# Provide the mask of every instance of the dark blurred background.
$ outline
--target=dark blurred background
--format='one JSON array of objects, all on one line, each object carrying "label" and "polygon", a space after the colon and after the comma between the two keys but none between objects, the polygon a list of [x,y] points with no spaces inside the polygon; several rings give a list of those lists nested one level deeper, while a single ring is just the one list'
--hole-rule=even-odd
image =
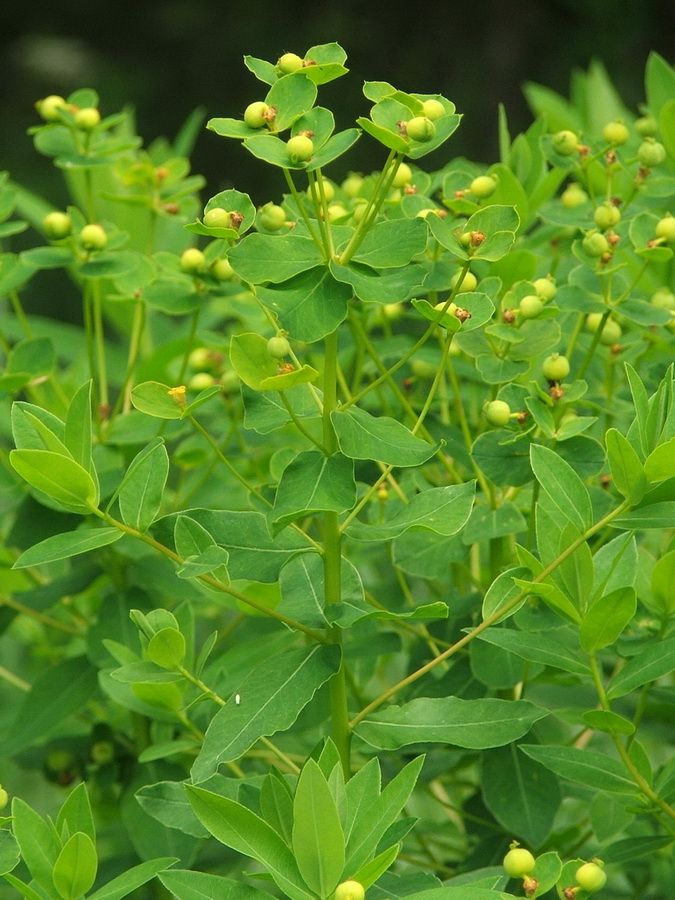
[{"label": "dark blurred background", "polygon": [[[51,164],[35,152],[25,129],[38,122],[33,103],[51,92],[64,95],[80,86],[97,88],[104,116],[130,101],[135,106],[138,130],[147,142],[163,134],[171,139],[194,107],[203,107],[205,116],[239,116],[248,103],[263,96],[265,89],[241,63],[245,53],[275,61],[283,51],[303,52],[313,44],[337,41],[345,48],[352,74],[322,88],[319,101],[333,109],[340,127],[347,127],[370,107],[360,92],[363,80],[388,80],[404,90],[443,93],[466,115],[460,129],[442,152],[488,163],[497,158],[497,105],[505,103],[513,135],[527,126],[532,118],[520,89],[525,79],[541,83],[568,96],[571,72],[597,58],[603,62],[626,103],[633,108],[644,99],[643,72],[649,50],[657,50],[671,63],[675,57],[675,3],[671,0],[462,0],[420,0],[407,4],[361,0],[279,0],[275,2],[210,0],[43,0],[3,0],[0,19],[0,168],[9,170],[14,179],[48,195],[54,203],[63,202],[59,177],[50,173]],[[256,202],[279,198],[284,186],[280,175],[249,156],[238,144],[202,130],[193,157],[193,171],[207,177],[206,197],[229,185],[250,192]],[[349,168],[371,170],[380,163],[379,151],[367,136],[327,174],[339,180]]]}]

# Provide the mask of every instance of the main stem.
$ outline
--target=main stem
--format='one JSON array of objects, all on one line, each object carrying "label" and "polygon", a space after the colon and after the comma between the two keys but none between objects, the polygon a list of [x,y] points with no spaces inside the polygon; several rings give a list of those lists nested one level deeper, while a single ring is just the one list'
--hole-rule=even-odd
[{"label": "main stem", "polygon": [[[340,756],[345,777],[349,778],[351,773],[350,756],[350,732],[344,662],[330,681],[330,696],[332,727],[332,736]],[[326,606],[341,602],[341,534],[337,512],[327,511],[324,515],[324,601]],[[337,451],[337,439],[330,416],[337,406],[337,330],[325,337],[324,397],[323,418],[323,443],[327,457]],[[338,626],[328,625],[327,635],[332,642],[342,644],[342,632]]]}]

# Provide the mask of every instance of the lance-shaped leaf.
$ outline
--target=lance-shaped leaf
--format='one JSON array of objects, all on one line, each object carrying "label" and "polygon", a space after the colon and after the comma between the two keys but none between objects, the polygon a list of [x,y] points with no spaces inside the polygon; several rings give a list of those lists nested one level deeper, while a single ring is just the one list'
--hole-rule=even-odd
[{"label": "lance-shaped leaf", "polygon": [[168,857],[149,860],[132,867],[103,886],[93,893],[89,895],[88,900],[120,900],[148,882],[159,873],[164,871],[177,862],[178,857]]},{"label": "lance-shaped leaf", "polygon": [[69,510],[80,513],[89,512],[96,507],[98,500],[98,491],[97,486],[89,472],[73,459],[52,451],[26,449],[24,450],[11,450],[9,458],[11,464],[18,474],[33,487],[62,504]]},{"label": "lance-shaped leaf", "polygon": [[675,636],[666,640],[651,644],[645,647],[627,662],[625,666],[610,680],[607,690],[609,699],[613,700],[625,695],[643,685],[657,680],[675,669]]},{"label": "lance-shaped leaf", "polygon": [[335,330],[347,315],[348,303],[352,296],[352,291],[349,285],[337,281],[326,266],[316,266],[278,285],[257,288],[257,296],[265,306],[276,314],[284,328],[296,339],[311,342],[316,341]]},{"label": "lance-shaped leaf", "polygon": [[189,798],[195,812],[202,823],[217,840],[236,851],[256,860],[267,869],[277,884],[293,900],[314,900],[314,895],[305,885],[292,852],[273,828],[253,812],[231,799],[192,785],[185,785]]},{"label": "lance-shaped leaf", "polygon": [[[232,580],[248,580],[262,582],[273,582],[277,580],[281,567],[301,550],[308,550],[309,544],[293,531],[282,532],[274,538],[270,537],[265,514],[257,512],[234,510],[215,510],[198,508],[184,511],[187,516],[201,525],[219,546],[226,548],[230,554],[228,565],[229,575]],[[162,542],[170,544],[173,539],[176,513],[157,521],[155,527]]]},{"label": "lance-shaped leaf", "polygon": [[410,502],[401,506],[393,517],[380,525],[355,522],[347,528],[347,533],[350,537],[366,541],[380,541],[394,539],[411,528],[423,529],[447,536],[457,534],[467,522],[472,510],[475,496],[475,482],[471,481],[464,484],[429,489],[415,495]]},{"label": "lance-shaped leaf", "polygon": [[238,880],[234,880],[220,875],[184,869],[175,869],[159,873],[159,879],[172,896],[181,900],[206,900],[206,898],[218,898],[218,900],[269,900],[270,895],[267,891],[263,892]]},{"label": "lance-shaped leaf", "polygon": [[669,440],[655,448],[648,457],[645,462],[644,471],[650,483],[658,483],[670,478],[675,477],[675,436]]},{"label": "lance-shaped leaf", "polygon": [[516,743],[507,746],[484,751],[482,755],[482,767],[481,788],[484,802],[507,832],[525,840],[533,846],[539,846],[546,838],[550,832],[561,801],[561,792],[557,777],[543,766],[519,753]]},{"label": "lance-shaped leaf", "polygon": [[255,233],[249,235],[229,251],[228,258],[236,272],[242,279],[253,284],[283,282],[318,265],[323,260],[315,243],[310,238],[292,234],[275,236]]},{"label": "lance-shaped leaf", "polygon": [[21,554],[12,567],[16,569],[44,564],[68,558],[106,546],[118,540],[123,536],[123,532],[113,526],[104,528],[84,529],[54,535],[29,548]]},{"label": "lance-shaped leaf", "polygon": [[26,803],[18,797],[12,801],[13,832],[19,846],[23,860],[33,878],[50,897],[58,896],[54,889],[52,878],[53,867],[60,851],[60,844],[57,836],[41,816]]},{"label": "lance-shaped leaf", "polygon": [[483,749],[501,746],[516,740],[526,734],[535,722],[548,715],[548,711],[524,700],[510,701],[488,698],[471,700],[449,697],[445,698],[419,698],[400,706],[393,706],[380,713],[375,713],[362,720],[356,727],[355,732],[370,745],[381,749],[394,750],[407,745],[423,742],[442,742],[470,749]]},{"label": "lance-shaped leaf", "polygon": [[88,835],[78,831],[69,838],[64,845],[55,863],[52,877],[54,885],[63,900],[77,900],[89,891],[95,880],[98,864],[96,849],[92,840]]},{"label": "lance-shaped leaf", "polygon": [[65,422],[64,441],[72,458],[90,473],[93,479],[97,478],[92,458],[92,382],[90,381],[80,387],[73,396],[67,414]]},{"label": "lance-shaped leaf", "polygon": [[432,445],[417,437],[405,426],[395,419],[385,416],[376,417],[357,407],[351,407],[345,410],[331,413],[331,420],[335,429],[340,449],[345,455],[353,459],[375,459],[394,466],[407,467],[420,465],[428,460],[442,446],[442,442]]},{"label": "lance-shaped leaf", "polygon": [[638,504],[650,486],[645,474],[645,470],[636,451],[626,438],[616,428],[612,428],[607,431],[605,438],[608,459],[614,483],[618,491],[633,505]]},{"label": "lance-shaped leaf", "polygon": [[529,757],[540,763],[564,779],[598,790],[635,795],[640,791],[628,774],[622,763],[615,759],[597,751],[572,747],[550,745],[546,746],[524,744],[519,747]]},{"label": "lance-shaped leaf", "polygon": [[[317,628],[325,627],[326,621],[324,604],[325,578],[323,559],[319,553],[309,552],[294,557],[282,568],[279,581],[282,595],[282,603],[277,607],[278,611],[310,627]],[[332,615],[346,607],[350,609],[359,608],[365,603],[363,585],[358,571],[353,564],[343,557],[341,561],[341,596],[342,602],[329,605]],[[373,607],[367,606],[370,612],[374,611]],[[362,617],[363,611],[358,617]]]},{"label": "lance-shaped leaf", "polygon": [[177,571],[179,577],[188,578],[210,573],[224,584],[229,584],[229,576],[227,568],[229,557],[228,551],[222,547],[218,546],[208,530],[188,516],[178,515],[175,521],[174,534],[174,541],[178,554],[184,558],[184,562]]},{"label": "lance-shaped leaf", "polygon": [[546,492],[561,514],[582,532],[592,524],[593,517],[590,497],[587,489],[573,468],[555,452],[541,445],[532,444],[530,450],[530,459],[533,471],[542,488]]},{"label": "lance-shaped leaf", "polygon": [[338,669],[341,656],[338,645],[321,645],[310,648],[294,649],[269,659],[255,668],[237,687],[236,692],[240,698],[240,704],[230,702],[220,709],[209,725],[201,751],[193,766],[192,777],[194,782],[204,781],[213,775],[221,763],[240,758],[261,736],[268,736],[290,727],[321,685],[327,681]]},{"label": "lance-shaped leaf", "polygon": [[291,522],[303,516],[325,511],[342,512],[352,508],[356,501],[356,487],[353,461],[339,453],[328,456],[312,450],[299,453],[284,470],[276,494],[274,506],[269,515],[273,535],[277,533]]},{"label": "lance-shaped leaf", "polygon": [[18,864],[21,858],[21,854],[17,840],[11,832],[3,828],[0,832],[0,875],[4,875],[12,871]]},{"label": "lance-shaped leaf", "polygon": [[118,497],[121,516],[125,524],[144,533],[156,518],[160,508],[169,471],[169,459],[164,442],[153,445],[149,452],[142,450],[130,464]]},{"label": "lance-shaped leaf", "polygon": [[603,596],[595,602],[585,614],[581,623],[579,635],[582,647],[591,654],[614,643],[634,616],[636,608],[636,597],[634,587],[622,587]]},{"label": "lance-shaped leaf", "polygon": [[298,779],[293,806],[292,849],[299,869],[308,887],[322,897],[328,897],[336,887],[342,875],[345,861],[345,841],[336,804],[327,781],[319,765],[310,757],[305,764]]}]

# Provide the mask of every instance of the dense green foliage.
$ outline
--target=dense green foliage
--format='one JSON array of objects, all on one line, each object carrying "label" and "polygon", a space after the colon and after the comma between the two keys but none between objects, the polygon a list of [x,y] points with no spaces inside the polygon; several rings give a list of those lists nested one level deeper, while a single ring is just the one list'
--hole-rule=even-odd
[{"label": "dense green foliage", "polygon": [[[281,172],[288,191],[257,208],[239,188],[219,191],[204,204],[188,161],[198,119],[190,119],[177,139],[143,148],[126,112],[101,118],[93,89],[39,101],[34,146],[63,172],[74,202],[61,211],[4,177],[0,197],[3,240],[32,226],[44,237],[39,247],[0,256],[4,369],[0,376],[2,452],[2,781],[13,802],[0,830],[0,866],[11,891],[33,900],[110,900],[126,896],[318,900],[441,900],[496,900],[515,896],[664,898],[674,878],[675,767],[669,753],[675,650],[675,369],[675,218],[675,73],[657,53],[648,59],[641,115],[626,110],[600,66],[577,80],[572,102],[534,84],[526,90],[536,121],[513,139],[503,110],[499,122],[501,160],[488,168],[457,157],[429,173],[423,159],[452,139],[462,117],[444,96],[404,93],[386,82],[365,82],[370,111],[342,132],[317,98],[322,85],[348,73],[342,48],[328,43],[276,63],[245,57],[260,86],[240,118],[212,118],[207,126]],[[82,298],[82,327],[30,315],[20,297],[31,281],[47,284],[62,269]],[[370,141],[381,170],[329,177],[357,141]]]}]

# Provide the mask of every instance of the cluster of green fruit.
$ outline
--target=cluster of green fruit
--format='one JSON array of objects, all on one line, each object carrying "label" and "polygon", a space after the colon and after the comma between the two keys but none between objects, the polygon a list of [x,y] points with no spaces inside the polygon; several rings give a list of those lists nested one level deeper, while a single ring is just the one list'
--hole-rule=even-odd
[{"label": "cluster of green fruit", "polygon": [[[503,860],[503,867],[509,877],[515,879],[522,879],[526,896],[534,896],[538,887],[537,879],[532,874],[536,868],[536,860],[532,853],[526,849],[519,847],[517,842],[513,842],[510,849]],[[605,885],[607,878],[601,860],[595,860],[583,864],[576,870],[575,877],[576,884],[564,887],[562,893],[566,900],[574,900],[580,891],[590,894],[600,891]]]},{"label": "cluster of green fruit", "polygon": [[[97,107],[88,107],[78,108],[67,102],[61,95],[49,95],[36,103],[36,109],[38,113],[45,122],[63,122],[68,125],[72,121],[76,128],[86,132],[94,130],[101,121],[101,116]],[[67,114],[73,116],[71,120]]]}]

